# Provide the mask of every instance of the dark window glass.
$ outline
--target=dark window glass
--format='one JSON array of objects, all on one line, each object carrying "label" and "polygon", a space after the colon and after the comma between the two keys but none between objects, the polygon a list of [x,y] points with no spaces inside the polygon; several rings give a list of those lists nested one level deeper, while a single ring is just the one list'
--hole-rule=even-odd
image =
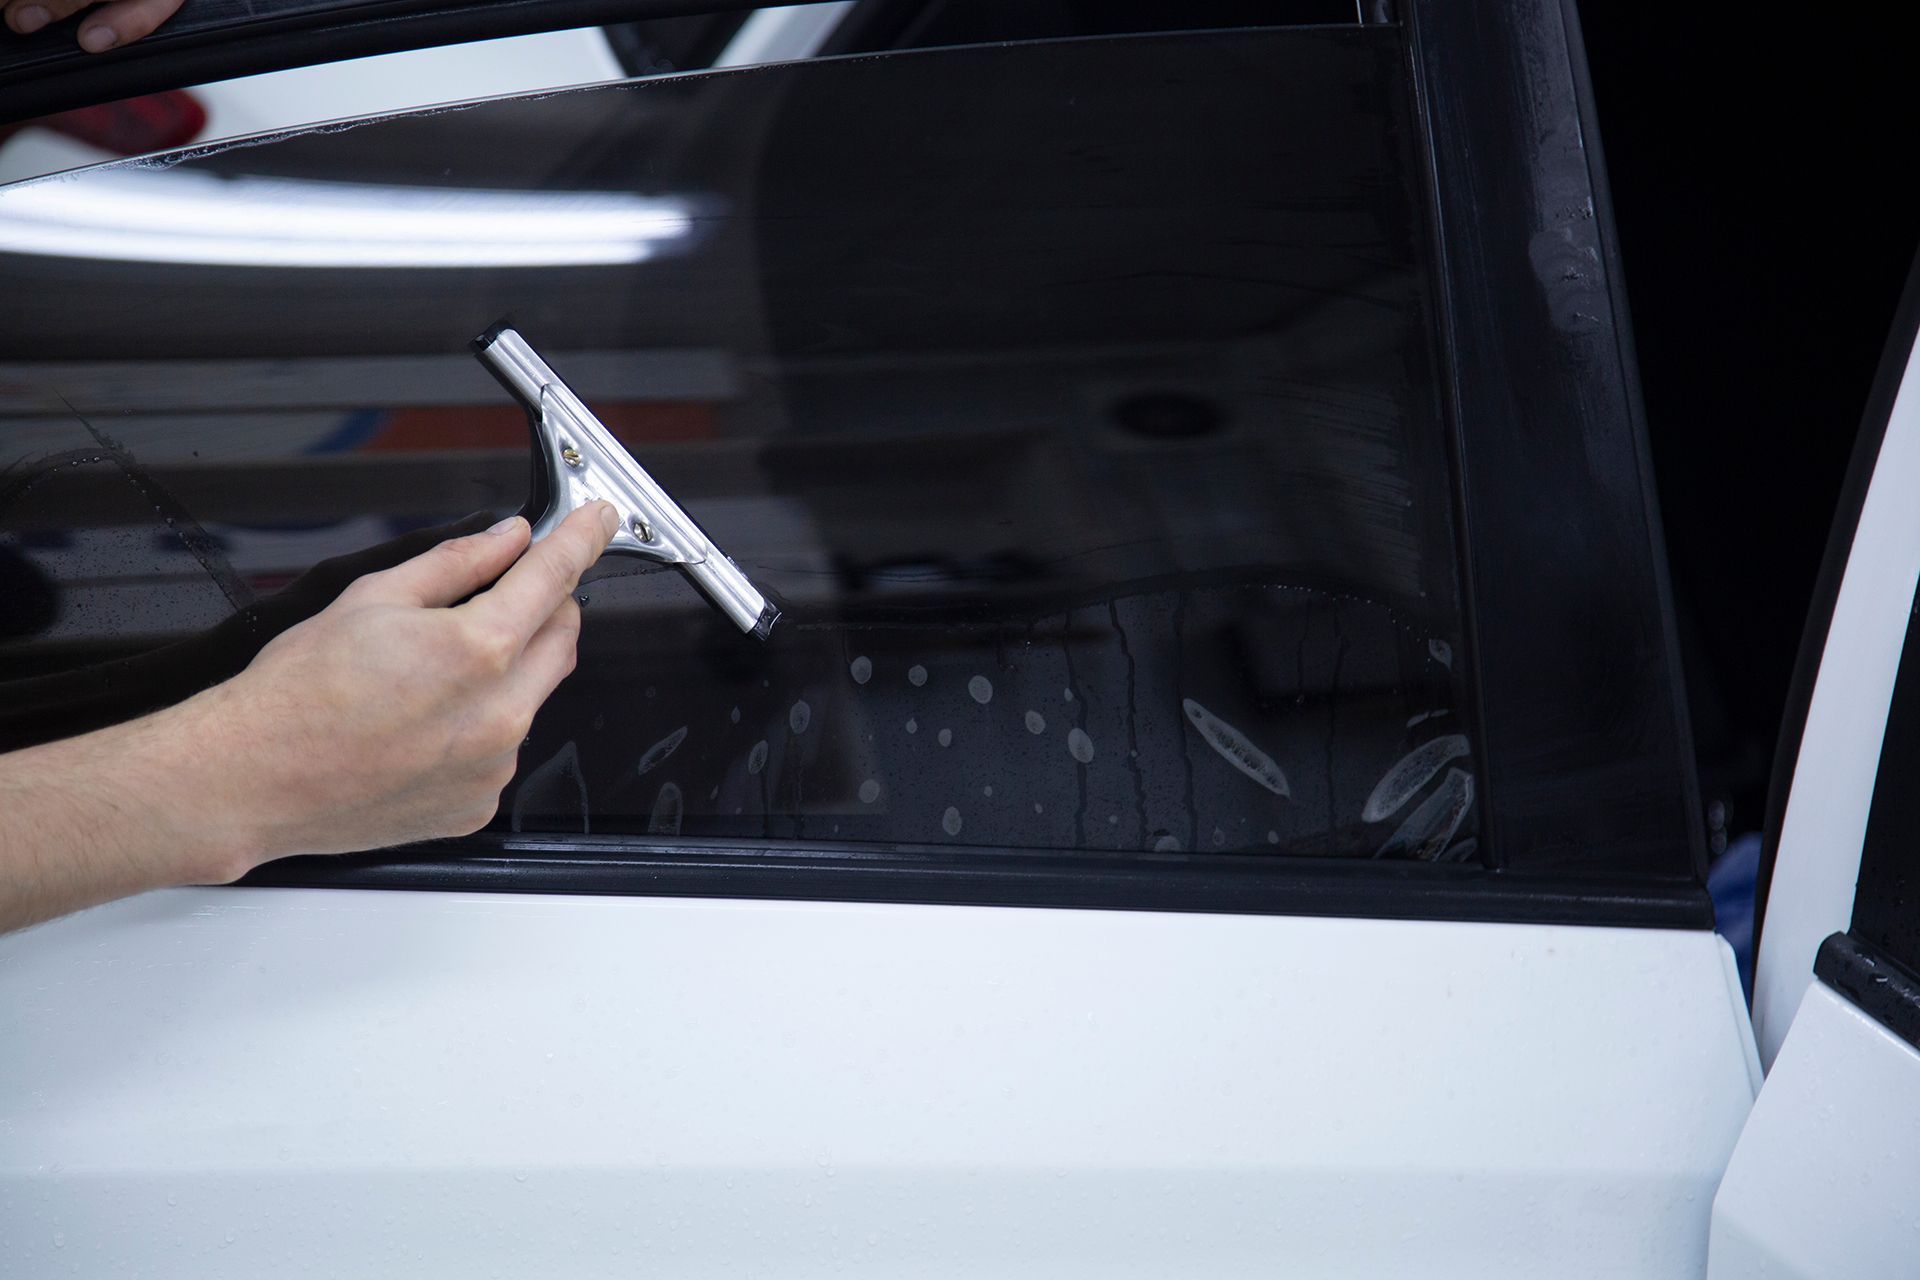
[{"label": "dark window glass", "polygon": [[[15,741],[168,696],[147,657],[221,623],[229,657],[277,626],[272,596],[311,565],[475,512],[512,510],[529,491],[525,420],[467,353],[468,339],[507,315],[787,614],[769,643],[742,637],[678,575],[609,559],[586,584],[581,666],[537,720],[495,826],[527,833],[636,833],[875,844],[1473,859],[1478,841],[1467,670],[1420,169],[1399,32],[1358,27],[1044,42],[822,61],[643,82],[364,122],[0,190],[0,351],[0,667]],[[177,679],[211,678],[218,661],[168,667]]]}]

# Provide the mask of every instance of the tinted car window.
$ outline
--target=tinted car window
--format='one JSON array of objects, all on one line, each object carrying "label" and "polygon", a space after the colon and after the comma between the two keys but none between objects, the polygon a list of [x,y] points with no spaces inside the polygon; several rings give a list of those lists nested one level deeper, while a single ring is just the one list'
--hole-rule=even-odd
[{"label": "tinted car window", "polygon": [[1477,804],[1450,468],[1415,136],[1397,32],[1351,29],[1090,39],[917,52],[667,78],[314,130],[0,189],[0,266],[10,298],[0,379],[0,559],[9,578],[0,677],[100,696],[123,659],[243,619],[308,566],[480,510],[512,510],[529,490],[525,420],[466,352],[472,336],[506,315],[786,613],[770,642],[742,637],[677,574],[610,559],[585,583],[581,666],[537,720],[495,826],[503,831],[1162,853],[1178,850],[1460,860],[1476,858]]}]

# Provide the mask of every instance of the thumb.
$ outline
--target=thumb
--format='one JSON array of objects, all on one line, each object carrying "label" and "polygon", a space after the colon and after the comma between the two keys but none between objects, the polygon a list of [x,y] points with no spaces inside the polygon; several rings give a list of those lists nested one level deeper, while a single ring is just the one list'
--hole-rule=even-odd
[{"label": "thumb", "polygon": [[361,578],[350,590],[361,599],[429,607],[449,606],[494,583],[519,557],[530,543],[530,528],[524,517],[512,516],[477,534],[451,539],[393,567]]}]

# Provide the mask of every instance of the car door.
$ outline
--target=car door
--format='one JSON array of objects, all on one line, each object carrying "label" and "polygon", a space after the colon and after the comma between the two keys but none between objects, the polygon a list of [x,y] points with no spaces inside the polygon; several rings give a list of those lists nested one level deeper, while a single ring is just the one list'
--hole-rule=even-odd
[{"label": "car door", "polygon": [[474,511],[512,510],[528,495],[527,423],[467,353],[469,339],[506,315],[787,615],[766,642],[741,635],[677,576],[609,562],[584,586],[580,667],[537,720],[495,823],[470,840],[270,865],[241,885],[158,892],[0,939],[0,1231],[20,1273],[156,1273],[985,1274],[1700,1275],[1712,1196],[1760,1080],[1732,955],[1711,930],[1686,724],[1604,189],[1571,9],[1410,4],[1322,21],[1056,19],[986,40],[969,6],[849,30],[836,56],[373,117],[0,187],[2,566],[10,576],[0,721],[10,746],[132,713],[237,660],[315,596],[315,563],[362,565]]},{"label": "car door", "polygon": [[1920,274],[1911,276],[1862,431],[1845,506],[1829,551],[1825,615],[1812,626],[1801,663],[1809,694],[1790,756],[1793,768],[1777,833],[1756,973],[1755,1021],[1769,1074],[1715,1201],[1711,1257],[1713,1275],[1890,1276],[1910,1273],[1914,1256],[1911,1199],[1920,1182],[1920,1019],[1920,935],[1913,900],[1915,832],[1920,830],[1912,780],[1920,741],[1920,632],[1912,626],[1920,542],[1903,495],[1920,457],[1920,373],[1914,340],[1920,313]]}]

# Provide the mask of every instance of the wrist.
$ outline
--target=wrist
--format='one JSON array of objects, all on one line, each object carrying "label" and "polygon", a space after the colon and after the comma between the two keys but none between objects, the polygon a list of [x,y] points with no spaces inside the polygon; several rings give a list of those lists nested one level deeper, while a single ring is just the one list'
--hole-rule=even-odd
[{"label": "wrist", "polygon": [[126,726],[139,737],[133,751],[145,766],[134,769],[143,809],[154,816],[154,846],[172,883],[225,884],[239,878],[269,857],[263,824],[252,817],[259,788],[248,782],[247,753],[227,733],[233,719],[222,711],[222,685]]}]

